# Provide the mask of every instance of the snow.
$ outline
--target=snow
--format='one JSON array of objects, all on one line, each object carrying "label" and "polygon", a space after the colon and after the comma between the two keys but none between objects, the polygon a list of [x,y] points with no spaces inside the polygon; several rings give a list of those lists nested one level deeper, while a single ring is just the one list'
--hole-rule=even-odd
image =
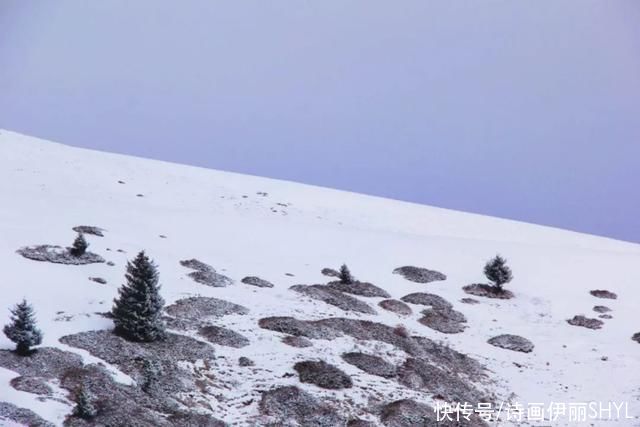
[{"label": "snow", "polygon": [[[249,337],[252,345],[239,349],[215,346],[218,353],[234,363],[242,355],[256,361],[256,374],[236,366],[227,370],[229,404],[216,406],[216,417],[248,426],[257,414],[257,405],[238,405],[236,400],[273,386],[275,377],[281,385],[295,384],[318,395],[366,403],[366,393],[358,389],[358,381],[420,400],[421,394],[358,370],[340,359],[341,353],[380,343],[356,343],[343,337],[326,345],[319,354],[317,341],[311,348],[294,348],[280,343],[281,335],[257,328],[258,319],[269,316],[293,316],[304,320],[331,317],[355,317],[393,325],[404,324],[411,332],[448,343],[452,348],[476,357],[492,371],[500,397],[524,404],[536,402],[628,402],[630,415],[640,416],[640,346],[630,338],[640,330],[637,311],[640,291],[640,245],[529,224],[287,182],[99,152],[66,146],[2,130],[0,136],[0,310],[7,310],[24,297],[33,304],[44,336],[43,346],[53,346],[80,354],[86,363],[96,361],[88,353],[60,344],[58,338],[81,331],[112,328],[112,322],[96,313],[108,311],[123,279],[125,263],[143,248],[159,265],[163,296],[168,303],[194,294],[224,299],[250,308],[250,314],[224,317],[216,323]],[[355,277],[383,288],[396,299],[413,292],[432,292],[447,299],[468,318],[467,329],[462,334],[444,335],[418,323],[420,307],[414,306],[414,315],[403,319],[376,306],[382,298],[359,298],[376,308],[378,315],[348,313],[287,289],[294,284],[326,283],[319,270],[326,267],[336,268],[346,262]],[[115,263],[69,266],[28,260],[15,253],[20,247],[41,244],[69,246],[77,234],[71,229],[81,224],[105,228],[104,237],[86,235],[90,250]],[[513,282],[505,286],[517,295],[512,301],[477,298],[482,304],[460,304],[464,285],[483,281],[483,263],[498,253],[506,257],[515,275]],[[283,378],[296,361],[321,357],[354,376],[356,388],[340,391],[321,391],[294,378]],[[51,399],[42,402],[30,394],[16,391],[7,384],[16,374],[0,368],[0,399],[32,410],[57,425],[72,407]],[[605,300],[613,317],[598,331],[568,325],[565,321],[577,314],[597,317],[592,307],[603,302],[588,293],[593,289],[607,289],[618,294],[618,300]],[[179,260],[198,258],[236,282],[224,288],[209,288],[193,281]],[[392,273],[396,267],[414,265],[444,272],[448,280],[426,284],[414,283]],[[499,334],[517,334],[531,340],[536,347],[531,354],[513,352],[491,346],[485,341]],[[257,276],[273,283],[275,288],[257,288],[240,283],[244,276]],[[115,378],[130,384],[132,379],[112,367]],[[640,425],[637,419],[613,421],[615,425]],[[14,345],[1,335],[0,348],[9,349]],[[107,279],[106,286],[89,280],[89,276]],[[595,420],[596,425],[607,425],[607,420]],[[395,359],[403,356],[389,347]]]}]

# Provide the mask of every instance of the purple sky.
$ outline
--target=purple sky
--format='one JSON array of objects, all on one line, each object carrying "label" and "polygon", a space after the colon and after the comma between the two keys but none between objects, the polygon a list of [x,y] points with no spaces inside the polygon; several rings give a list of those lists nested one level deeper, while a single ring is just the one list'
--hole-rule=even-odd
[{"label": "purple sky", "polygon": [[640,2],[575,0],[539,2],[501,1],[255,0],[201,1],[117,0],[91,2],[0,0],[0,127],[79,146],[303,182],[555,226],[640,242]]}]

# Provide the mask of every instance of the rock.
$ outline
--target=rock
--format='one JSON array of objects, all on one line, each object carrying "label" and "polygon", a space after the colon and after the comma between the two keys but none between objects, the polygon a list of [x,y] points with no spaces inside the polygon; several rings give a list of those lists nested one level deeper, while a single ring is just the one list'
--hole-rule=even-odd
[{"label": "rock", "polygon": [[241,281],[242,283],[258,287],[265,288],[271,288],[275,286],[270,282],[255,276],[249,276],[244,278]]},{"label": "rock", "polygon": [[475,305],[480,303],[479,301],[473,298],[465,298],[467,297],[460,299],[460,302],[467,304]]},{"label": "rock", "polygon": [[186,260],[180,261],[180,264],[185,267],[195,270],[187,275],[198,283],[208,286],[215,287],[225,287],[232,284],[233,280],[226,276],[217,273],[215,269],[209,265],[196,259]]},{"label": "rock", "polygon": [[385,290],[374,285],[370,283],[365,282],[355,281],[351,283],[343,283],[339,281],[335,281],[328,284],[327,286],[338,291],[365,297],[375,297],[390,298],[390,294],[388,294]]},{"label": "rock", "polygon": [[488,340],[488,343],[494,346],[509,350],[522,352],[527,353],[533,351],[534,347],[533,343],[527,339],[523,337],[516,335],[507,334],[503,334],[492,338]]},{"label": "rock", "polygon": [[407,280],[419,283],[429,283],[435,281],[442,281],[447,279],[446,275],[437,271],[427,269],[418,267],[410,266],[405,266],[394,269],[393,273],[402,275]]},{"label": "rock", "polygon": [[107,282],[104,278],[96,277],[89,277],[89,281],[90,280],[97,283],[102,284],[106,284]]},{"label": "rock", "polygon": [[617,294],[614,293],[607,290],[594,290],[590,291],[591,296],[592,295],[599,298],[610,299],[617,299]]},{"label": "rock", "polygon": [[304,348],[313,346],[312,342],[306,338],[298,336],[292,336],[290,335],[283,338],[282,342],[290,346],[300,348]]},{"label": "rock", "polygon": [[336,290],[326,285],[313,285],[309,286],[303,285],[295,285],[289,288],[314,299],[316,299],[337,307],[345,311],[349,311],[358,312],[366,314],[378,314],[375,310],[365,302]]},{"label": "rock", "polygon": [[303,361],[295,364],[294,368],[298,373],[300,381],[306,383],[311,383],[321,388],[330,389],[338,389],[351,388],[353,384],[351,379],[348,375],[338,368],[323,361]]},{"label": "rock", "polygon": [[486,284],[473,284],[462,287],[466,293],[473,295],[497,299],[510,299],[514,297],[514,295],[511,291],[504,289],[501,290],[494,286]]},{"label": "rock", "polygon": [[605,323],[600,320],[586,317],[582,315],[575,315],[572,319],[568,319],[567,322],[572,325],[577,326],[581,326],[590,329],[600,329]]},{"label": "rock", "polygon": [[275,418],[275,422],[268,425],[288,426],[292,420],[301,426],[318,427],[325,427],[342,426],[346,421],[330,406],[320,401],[310,394],[294,386],[277,387],[264,393],[263,394],[259,406],[260,412],[265,415]]},{"label": "rock", "polygon": [[598,316],[599,318],[606,319],[611,319],[614,317],[608,314],[602,314]]},{"label": "rock", "polygon": [[395,313],[403,316],[407,316],[412,314],[412,310],[410,306],[401,301],[393,299],[388,299],[381,301],[378,305],[384,309]]},{"label": "rock", "polygon": [[634,334],[631,339],[636,342],[640,343],[640,332],[638,332]]},{"label": "rock", "polygon": [[200,328],[198,333],[212,343],[224,346],[236,348],[241,348],[250,344],[250,341],[242,335],[232,330],[213,325],[209,325]]},{"label": "rock", "polygon": [[612,311],[611,309],[605,306],[598,305],[593,307],[593,311],[600,313],[606,313]]},{"label": "rock", "polygon": [[358,352],[344,353],[341,357],[348,363],[355,366],[368,374],[374,375],[386,378],[390,378],[396,376],[396,370],[395,366],[378,356]]},{"label": "rock", "polygon": [[415,293],[409,294],[401,298],[402,301],[413,304],[430,306],[437,309],[442,308],[452,308],[452,304],[440,296],[435,294],[417,292]]}]

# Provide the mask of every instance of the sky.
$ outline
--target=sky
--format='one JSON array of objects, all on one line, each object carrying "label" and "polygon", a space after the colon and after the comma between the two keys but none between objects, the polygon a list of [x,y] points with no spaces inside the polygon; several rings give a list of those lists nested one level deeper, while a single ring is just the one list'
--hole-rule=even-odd
[{"label": "sky", "polygon": [[75,0],[0,0],[0,127],[77,146],[306,183],[547,225],[640,242],[640,2],[633,0],[476,1],[284,0],[136,0],[83,1]]}]

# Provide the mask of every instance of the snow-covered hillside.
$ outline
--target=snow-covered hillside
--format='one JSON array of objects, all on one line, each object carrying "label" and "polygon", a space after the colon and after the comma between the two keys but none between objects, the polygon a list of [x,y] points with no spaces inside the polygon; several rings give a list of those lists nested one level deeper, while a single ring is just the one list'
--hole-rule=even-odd
[{"label": "snow-covered hillside", "polygon": [[[569,412],[583,403],[626,403],[620,418],[609,421],[587,411],[585,425],[640,425],[640,344],[630,338],[640,331],[640,245],[550,228],[298,184],[80,149],[0,130],[0,314],[24,298],[33,304],[44,336],[42,347],[53,347],[81,356],[83,364],[102,363],[124,394],[140,385],[130,362],[113,362],[129,350],[112,347],[112,359],[68,337],[85,331],[113,329],[113,321],[104,316],[123,282],[126,263],[143,249],[157,262],[166,306],[191,296],[211,297],[237,304],[249,310],[169,324],[174,333],[207,343],[203,324],[225,327],[249,340],[241,346],[207,344],[201,351],[213,351],[213,358],[176,361],[186,376],[199,385],[192,390],[177,390],[172,398],[180,411],[200,411],[232,425],[327,425],[360,419],[363,425],[437,425],[435,419],[402,424],[389,415],[389,404],[406,398],[435,407],[451,400],[447,386],[409,375],[383,377],[365,372],[341,357],[347,352],[376,354],[401,371],[408,358],[425,360],[448,373],[442,380],[459,379],[496,406],[521,404],[526,411],[534,403],[565,404],[566,413],[547,421],[511,422],[504,425],[578,425]],[[364,312],[345,310],[290,288],[294,285],[325,284],[336,279],[321,274],[322,268],[337,268],[345,262],[357,278],[383,289],[395,300],[416,292],[439,295],[467,318],[462,333],[445,334],[418,322],[427,306],[409,303],[413,314],[401,316],[378,305],[385,298],[349,295],[370,307]],[[8,355],[14,344],[0,336],[0,403],[0,425],[10,425],[16,407],[29,409],[56,426],[74,409],[64,375],[48,374]],[[332,324],[322,329],[329,335],[318,338],[303,332],[313,345],[299,348],[282,342],[288,333],[275,331],[259,320],[282,315],[303,321],[340,318],[366,320],[395,328],[399,339],[361,339]],[[86,234],[91,250],[110,263],[67,265],[29,260],[15,251],[38,244],[69,246],[77,234],[71,228],[82,225],[101,227],[104,237]],[[313,421],[269,409],[262,393],[284,386],[295,386],[313,396],[336,416]],[[507,301],[466,294],[462,286],[484,281],[483,264],[497,253],[505,255],[516,277],[507,287],[516,297]],[[329,362],[350,376],[354,386],[335,390],[301,382],[293,365],[304,360]],[[453,366],[413,350],[413,336],[434,340],[438,350],[464,353],[486,368],[481,372],[452,372]],[[180,261],[199,259],[233,281],[229,286],[213,287],[194,281]],[[535,346],[531,353],[516,352],[492,346],[486,341],[502,333],[527,337]],[[446,280],[418,283],[392,272],[401,266],[417,266],[445,273]],[[566,322],[577,315],[600,319],[593,306],[610,307],[601,329],[587,329]],[[38,395],[16,379],[21,375],[42,382],[49,389]],[[259,287],[240,282],[249,275],[270,281],[274,287]],[[589,293],[599,289],[617,293],[617,299],[600,299]],[[173,425],[209,425],[173,420],[163,408],[156,411]],[[121,345],[109,335],[99,335],[99,345]],[[238,366],[239,357],[251,358],[255,366]],[[153,357],[153,350],[145,350],[144,357]],[[105,285],[89,278],[105,279]]]}]

